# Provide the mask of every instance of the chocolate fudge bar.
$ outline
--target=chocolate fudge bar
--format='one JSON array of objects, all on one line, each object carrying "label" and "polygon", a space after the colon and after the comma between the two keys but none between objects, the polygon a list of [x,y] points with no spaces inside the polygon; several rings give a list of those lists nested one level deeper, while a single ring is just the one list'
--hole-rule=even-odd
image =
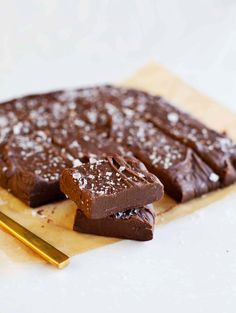
[{"label": "chocolate fudge bar", "polygon": [[120,211],[135,207],[141,207],[160,199],[163,195],[163,187],[157,177],[147,171],[144,165],[139,161],[132,157],[123,157],[115,155],[97,160],[93,159],[89,162],[72,169],[64,169],[61,175],[60,182],[61,190],[71,199],[75,202],[80,210],[89,218],[96,219],[100,219],[116,213]]},{"label": "chocolate fudge bar", "polygon": [[200,196],[219,187],[219,176],[189,148],[167,135],[157,128],[150,122],[143,121],[137,116],[127,119],[124,115],[122,120],[121,114],[116,122],[116,114],[113,117],[113,128],[112,135],[117,142],[126,146],[132,151],[134,155],[144,163],[150,171],[156,175],[161,180],[164,185],[165,191],[177,201],[183,202]]},{"label": "chocolate fudge bar", "polygon": [[127,210],[123,212],[117,212],[117,213],[107,217],[99,219],[90,219],[85,216],[81,210],[77,210],[74,223],[74,230],[79,232],[98,235],[102,236],[115,237],[134,240],[143,241],[151,240],[153,238],[153,234],[155,222],[155,211],[151,205],[139,208],[134,208]]},{"label": "chocolate fudge bar", "polygon": [[59,175],[64,168],[73,166],[67,155],[63,154],[57,147],[52,146],[50,138],[42,131],[32,133],[30,137],[21,135],[16,137],[14,135],[9,138],[8,143],[1,148],[1,159],[2,165],[0,173],[1,185],[6,188],[25,203],[32,207],[36,207],[41,205],[64,197],[64,196],[59,187]]}]

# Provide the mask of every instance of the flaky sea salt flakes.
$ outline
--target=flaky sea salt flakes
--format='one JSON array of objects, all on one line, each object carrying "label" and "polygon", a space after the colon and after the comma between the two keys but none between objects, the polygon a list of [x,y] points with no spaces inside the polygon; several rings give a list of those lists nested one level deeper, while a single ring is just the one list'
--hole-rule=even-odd
[{"label": "flaky sea salt flakes", "polygon": [[211,173],[209,177],[209,180],[213,182],[217,182],[219,180],[219,176],[217,174],[213,173]]},{"label": "flaky sea salt flakes", "polygon": [[73,101],[78,97],[79,91],[73,90],[69,90],[65,91],[58,95],[58,100],[63,102],[66,101]]},{"label": "flaky sea salt flakes", "polygon": [[112,172],[106,172],[106,176],[112,176]]},{"label": "flaky sea salt flakes", "polygon": [[109,114],[112,115],[118,112],[118,110],[112,103],[107,102],[104,106]]},{"label": "flaky sea salt flakes", "polygon": [[203,128],[202,131],[203,136],[206,138],[207,138],[208,134],[208,133],[207,129]]},{"label": "flaky sea salt flakes", "polygon": [[84,127],[85,126],[85,122],[82,120],[78,118],[77,117],[74,121],[74,125],[78,126],[79,127]]},{"label": "flaky sea salt flakes", "polygon": [[0,127],[6,127],[8,124],[8,119],[4,116],[0,116]]},{"label": "flaky sea salt flakes", "polygon": [[118,212],[115,214],[115,218],[118,219],[122,218],[123,214],[123,212]]},{"label": "flaky sea salt flakes", "polygon": [[90,139],[91,138],[87,135],[86,134],[83,138],[84,140],[88,142]]},{"label": "flaky sea salt flakes", "polygon": [[228,138],[217,138],[218,143],[219,141],[220,148],[223,152],[227,152],[227,149],[231,147],[232,145],[232,143],[230,139]]},{"label": "flaky sea salt flakes", "polygon": [[125,166],[120,166],[119,168],[119,172],[122,172],[126,169]]},{"label": "flaky sea salt flakes", "polygon": [[78,142],[74,140],[70,145],[70,148],[78,148],[79,146]]},{"label": "flaky sea salt flakes", "polygon": [[74,110],[76,107],[76,103],[73,101],[72,101],[68,103],[68,107],[70,110]]},{"label": "flaky sea salt flakes", "polygon": [[97,159],[91,157],[89,160],[90,163],[93,164],[97,163]]},{"label": "flaky sea salt flakes", "polygon": [[17,123],[17,124],[13,126],[13,132],[15,135],[19,135],[21,131],[23,124],[24,123],[21,122]]},{"label": "flaky sea salt flakes", "polygon": [[37,175],[40,175],[41,174],[41,170],[39,169],[37,169],[33,172]]},{"label": "flaky sea salt flakes", "polygon": [[114,215],[116,219],[128,219],[134,215],[137,215],[139,213],[139,209],[135,208],[134,209],[130,209],[126,211],[122,212],[118,212]]},{"label": "flaky sea salt flakes", "polygon": [[[37,136],[41,138],[40,139],[44,141],[48,141],[48,139],[50,139],[46,134],[44,131],[37,131]],[[50,143],[50,140],[49,141]]]},{"label": "flaky sea salt flakes", "polygon": [[146,176],[142,173],[138,173],[138,175],[140,178],[144,178]]},{"label": "flaky sea salt flakes", "polygon": [[78,159],[74,159],[73,162],[73,167],[76,167],[82,164],[82,162]]},{"label": "flaky sea salt flakes", "polygon": [[126,108],[124,108],[123,111],[127,117],[131,118],[134,114],[135,114],[133,110]]},{"label": "flaky sea salt flakes", "polygon": [[82,177],[80,173],[74,173],[73,176],[73,178],[79,182],[79,185],[81,189],[83,189],[87,187],[87,179],[86,179],[83,177]]},{"label": "flaky sea salt flakes", "polygon": [[[95,175],[90,174],[88,177],[89,178],[93,180],[96,178]],[[93,185],[95,184],[91,184]],[[92,186],[92,187],[93,187],[94,186]]]},{"label": "flaky sea salt flakes", "polygon": [[167,119],[172,123],[177,123],[179,119],[179,115],[178,114],[174,112],[170,112],[169,114],[168,112]]},{"label": "flaky sea salt flakes", "polygon": [[91,111],[87,111],[86,113],[89,120],[92,124],[95,124],[97,121],[97,114],[96,110],[89,110]]},{"label": "flaky sea salt flakes", "polygon": [[73,178],[76,180],[80,180],[82,176],[81,175],[80,173],[73,173]]},{"label": "flaky sea salt flakes", "polygon": [[127,97],[129,98],[125,98],[123,101],[123,105],[126,107],[127,107],[131,106],[134,102],[134,98],[132,97]]}]

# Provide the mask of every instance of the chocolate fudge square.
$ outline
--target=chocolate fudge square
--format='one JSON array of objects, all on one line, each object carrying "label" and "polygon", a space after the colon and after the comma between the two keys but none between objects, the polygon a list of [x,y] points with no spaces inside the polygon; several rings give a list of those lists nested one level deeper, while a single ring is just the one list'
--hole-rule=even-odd
[{"label": "chocolate fudge square", "polygon": [[123,212],[117,212],[117,213],[107,217],[99,219],[90,219],[85,216],[82,211],[78,209],[76,213],[74,224],[74,230],[82,233],[93,234],[101,236],[113,237],[136,240],[141,241],[147,241],[153,239],[153,235],[155,222],[155,211],[151,205],[143,207],[139,208],[135,208],[129,209]]},{"label": "chocolate fudge square", "polygon": [[0,173],[0,185],[7,189],[29,206],[36,207],[59,199],[64,198],[64,194],[60,191],[59,182],[59,177],[62,170],[67,167],[71,167],[72,163],[66,154],[62,153],[61,149],[52,145],[50,137],[47,137],[46,133],[42,131],[37,131],[28,136],[21,135],[17,136],[11,136],[6,144],[0,148],[0,154],[2,157],[0,164],[2,167]]},{"label": "chocolate fudge square", "polygon": [[143,163],[132,157],[123,157],[116,155],[96,160],[92,160],[88,163],[81,165],[76,168],[63,170],[60,180],[60,186],[62,191],[72,200],[76,203],[78,207],[88,218],[99,219],[103,218],[129,208],[140,207],[160,199],[163,195],[163,186],[157,177],[147,171]]}]

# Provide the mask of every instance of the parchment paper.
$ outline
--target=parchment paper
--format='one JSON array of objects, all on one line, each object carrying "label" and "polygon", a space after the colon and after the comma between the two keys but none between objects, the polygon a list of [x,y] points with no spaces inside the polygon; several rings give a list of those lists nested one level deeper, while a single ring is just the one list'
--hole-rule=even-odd
[{"label": "parchment paper", "polygon": [[[118,241],[118,239],[81,234],[72,231],[73,220],[76,208],[74,204],[69,200],[51,204],[32,210],[6,191],[0,188],[0,210],[61,250],[71,256]],[[236,115],[216,102],[201,94],[177,77],[161,66],[156,64],[148,64],[142,68],[129,79],[120,85],[145,90],[151,93],[161,95],[170,100],[176,105],[191,113],[209,126],[220,131],[226,131],[236,142]],[[185,204],[178,205],[171,199],[167,196],[160,202],[155,205],[158,213],[157,225],[168,223],[178,218],[191,213],[225,196],[236,192],[236,184],[225,189],[217,191]],[[7,260],[6,256],[17,262],[44,262],[31,251],[8,234],[0,229],[0,262],[1,266]]]}]

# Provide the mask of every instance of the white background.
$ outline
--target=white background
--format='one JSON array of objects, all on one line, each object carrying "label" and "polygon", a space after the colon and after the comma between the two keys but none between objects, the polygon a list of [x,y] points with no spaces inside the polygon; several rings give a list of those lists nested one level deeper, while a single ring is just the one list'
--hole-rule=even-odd
[{"label": "white background", "polygon": [[[50,0],[33,1],[15,0],[0,0],[0,99],[2,100],[30,92],[41,91],[62,87],[70,87],[103,82],[121,81],[145,63],[151,60],[161,63],[182,77],[192,85],[236,111],[236,0],[167,0],[163,1],[133,0],[114,1],[102,0],[67,0],[62,1]],[[156,232],[156,238],[152,242],[140,243],[126,241],[74,257],[71,266],[63,271],[58,271],[48,266],[24,265],[8,262],[8,266],[0,269],[0,299],[1,313],[25,312],[67,312],[71,311],[86,312],[143,312],[150,309],[154,312],[236,312],[236,194],[193,215],[159,228]]]}]

